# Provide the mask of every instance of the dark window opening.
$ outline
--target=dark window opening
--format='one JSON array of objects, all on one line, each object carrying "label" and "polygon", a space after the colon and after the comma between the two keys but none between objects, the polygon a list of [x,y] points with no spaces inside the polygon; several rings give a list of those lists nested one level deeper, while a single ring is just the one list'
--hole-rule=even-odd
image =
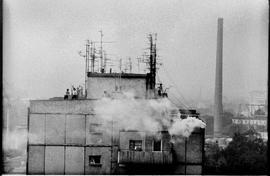
[{"label": "dark window opening", "polygon": [[101,155],[90,155],[89,158],[89,165],[92,166],[101,166]]},{"label": "dark window opening", "polygon": [[153,143],[153,151],[161,151],[161,140],[154,140]]},{"label": "dark window opening", "polygon": [[129,149],[133,151],[142,151],[142,140],[130,140],[129,143]]}]

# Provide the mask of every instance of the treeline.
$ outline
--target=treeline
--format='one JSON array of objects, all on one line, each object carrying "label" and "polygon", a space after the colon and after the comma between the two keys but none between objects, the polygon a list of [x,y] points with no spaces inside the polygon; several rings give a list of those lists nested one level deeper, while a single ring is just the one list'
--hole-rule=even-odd
[{"label": "treeline", "polygon": [[216,143],[207,144],[205,150],[205,169],[204,174],[246,174],[250,175],[252,174],[261,175],[268,174],[267,155],[267,142],[263,141],[258,135],[255,131],[249,131],[245,134],[235,133],[232,140],[227,147],[223,149],[219,147]]}]

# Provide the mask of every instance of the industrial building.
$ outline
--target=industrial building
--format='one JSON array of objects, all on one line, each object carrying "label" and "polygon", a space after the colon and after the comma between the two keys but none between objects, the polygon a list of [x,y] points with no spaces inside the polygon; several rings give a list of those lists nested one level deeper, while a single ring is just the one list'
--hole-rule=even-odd
[{"label": "industrial building", "polygon": [[[153,74],[145,74],[121,73],[89,72],[87,69],[86,90],[87,94],[84,99],[68,100],[31,100],[28,116],[28,129],[29,133],[28,137],[27,154],[27,174],[166,174],[203,174],[204,148],[204,128],[196,128],[189,137],[177,136],[171,136],[168,131],[167,127],[163,126],[161,130],[152,133],[135,129],[126,130],[119,126],[119,121],[110,117],[106,121],[95,112],[95,107],[100,106],[99,102],[103,97],[107,97],[115,99],[121,98],[123,92],[128,91],[133,93],[134,99],[139,102],[143,102],[149,99],[157,100],[164,97],[155,93],[155,83]],[[179,109],[169,112],[171,120],[175,118],[185,118],[189,115],[198,117],[197,111],[181,111],[181,117],[174,115]],[[173,137],[179,139],[172,142]]]}]

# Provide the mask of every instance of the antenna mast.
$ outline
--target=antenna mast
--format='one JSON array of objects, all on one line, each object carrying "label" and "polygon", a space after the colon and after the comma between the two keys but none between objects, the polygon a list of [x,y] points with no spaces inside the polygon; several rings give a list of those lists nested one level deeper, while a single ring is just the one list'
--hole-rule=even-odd
[{"label": "antenna mast", "polygon": [[89,71],[89,49],[90,45],[89,44],[89,40],[86,41],[85,50],[85,54],[82,54],[82,53],[80,50],[79,53],[80,56],[85,58],[85,96],[87,96],[87,74]]},{"label": "antenna mast", "polygon": [[101,29],[100,31],[99,31],[101,35],[100,46],[100,63],[101,61],[100,65],[101,69],[100,67],[100,72],[103,73],[104,71],[103,55],[103,54],[102,39],[104,35],[103,34]]},{"label": "antenna mast", "polygon": [[149,64],[150,66],[150,89],[155,90],[156,78],[156,46],[157,34],[155,34],[155,36],[154,40],[152,34],[149,34],[150,48]]}]

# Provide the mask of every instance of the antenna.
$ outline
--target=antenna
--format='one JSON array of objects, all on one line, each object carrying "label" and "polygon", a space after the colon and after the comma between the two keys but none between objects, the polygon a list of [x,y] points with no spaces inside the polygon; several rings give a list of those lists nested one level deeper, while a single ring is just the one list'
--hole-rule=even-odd
[{"label": "antenna", "polygon": [[155,92],[156,76],[156,46],[157,34],[155,34],[154,42],[153,39],[153,34],[149,34],[149,37],[148,37],[150,44],[149,62],[150,70],[150,89],[154,90]]},{"label": "antenna", "polygon": [[139,74],[140,72],[140,66],[141,58],[136,58],[137,60],[137,70]]},{"label": "antenna", "polygon": [[104,34],[103,36],[102,30],[98,31],[100,32],[100,37],[101,35],[100,42],[100,72],[103,73],[104,72],[103,67],[103,52],[102,41]]},{"label": "antenna", "polygon": [[131,74],[132,70],[132,62],[130,57],[128,58],[129,62],[128,65],[129,63],[129,71]]},{"label": "antenna", "polygon": [[119,64],[120,74],[122,71],[122,59],[119,59]]},{"label": "antenna", "polygon": [[107,60],[108,60],[106,52],[104,50],[104,69],[103,67],[104,71],[105,73],[106,71]]},{"label": "antenna", "polygon": [[85,96],[87,96],[87,74],[89,70],[89,40],[87,40],[85,49],[85,54],[82,53],[82,51],[79,51],[78,53],[81,57],[85,58]]},{"label": "antenna", "polygon": [[95,53],[96,51],[95,46],[95,42],[94,44],[91,40],[90,45],[91,43],[91,72],[94,72],[95,62]]}]

